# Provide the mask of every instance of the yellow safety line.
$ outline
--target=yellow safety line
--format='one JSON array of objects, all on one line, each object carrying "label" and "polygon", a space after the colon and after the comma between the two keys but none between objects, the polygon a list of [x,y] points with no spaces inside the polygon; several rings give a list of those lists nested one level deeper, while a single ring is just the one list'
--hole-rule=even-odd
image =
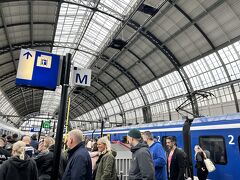
[{"label": "yellow safety line", "polygon": [[67,110],[66,121],[65,125],[66,129],[64,137],[64,152],[66,149],[66,144],[68,131],[69,119],[70,105],[71,99],[69,95],[68,102],[68,106]]}]

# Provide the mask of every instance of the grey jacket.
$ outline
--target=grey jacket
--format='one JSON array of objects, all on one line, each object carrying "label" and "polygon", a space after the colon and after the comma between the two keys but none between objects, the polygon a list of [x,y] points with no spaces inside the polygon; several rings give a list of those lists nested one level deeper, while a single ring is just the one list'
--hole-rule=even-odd
[{"label": "grey jacket", "polygon": [[153,162],[151,155],[148,148],[148,145],[142,143],[138,143],[136,146],[131,148],[132,155],[132,159],[129,172],[129,175],[128,179],[131,180],[154,180],[155,178],[155,174]]}]

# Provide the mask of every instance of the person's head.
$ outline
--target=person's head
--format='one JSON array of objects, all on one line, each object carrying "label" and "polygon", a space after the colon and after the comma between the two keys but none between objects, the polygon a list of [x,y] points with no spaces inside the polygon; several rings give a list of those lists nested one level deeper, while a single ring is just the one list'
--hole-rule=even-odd
[{"label": "person's head", "polygon": [[127,139],[128,143],[129,141],[130,146],[136,146],[141,140],[141,134],[139,130],[137,129],[132,129],[128,132]]},{"label": "person's head", "polygon": [[69,149],[72,149],[73,148],[81,142],[83,141],[83,135],[82,131],[78,130],[79,129],[75,129],[71,131],[68,133],[67,141],[67,145]]},{"label": "person's head", "polygon": [[17,140],[18,138],[18,134],[14,133],[12,136],[12,139]]},{"label": "person's head", "polygon": [[44,139],[43,144],[46,149],[47,149],[54,144],[55,144],[55,140],[51,137],[47,137],[45,138]]},{"label": "person's head", "polygon": [[32,140],[37,140],[37,135],[35,134],[34,133],[31,137]]},{"label": "person's head", "polygon": [[199,145],[195,145],[194,149],[196,153],[199,152],[203,151],[202,150],[200,146]]},{"label": "person's head", "polygon": [[26,145],[23,141],[19,141],[15,143],[14,142],[12,149],[12,155],[15,156],[19,156],[20,159],[24,159],[25,153],[25,149]]},{"label": "person's head", "polygon": [[0,140],[0,148],[3,148],[5,145],[5,139],[1,137]]},{"label": "person's head", "polygon": [[12,142],[12,136],[8,135],[6,138],[7,142]]},{"label": "person's head", "polygon": [[176,138],[172,136],[168,136],[166,139],[166,146],[168,150],[171,150],[176,148]]},{"label": "person's head", "polygon": [[92,151],[93,152],[98,151],[97,143],[96,141],[93,145],[91,152]]},{"label": "person's head", "polygon": [[98,138],[97,144],[98,150],[99,152],[104,153],[111,151],[111,146],[110,142],[106,136],[104,137],[103,137],[99,139]]},{"label": "person's head", "polygon": [[143,141],[144,141],[149,145],[153,143],[154,141],[154,139],[152,133],[149,131],[145,131],[142,136],[143,137]]},{"label": "person's head", "polygon": [[29,145],[31,143],[31,139],[29,135],[25,135],[24,137],[23,135],[22,141],[27,145]]}]

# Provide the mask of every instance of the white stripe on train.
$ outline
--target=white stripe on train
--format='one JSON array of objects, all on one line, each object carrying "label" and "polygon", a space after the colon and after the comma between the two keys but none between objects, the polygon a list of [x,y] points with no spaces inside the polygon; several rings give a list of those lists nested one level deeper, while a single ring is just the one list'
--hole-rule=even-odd
[{"label": "white stripe on train", "polygon": [[[204,126],[195,126],[191,127],[192,132],[193,131],[198,130],[208,130],[225,129],[233,129],[240,128],[240,123],[237,123],[233,124],[228,124],[214,125],[206,126],[208,125]],[[182,131],[182,127],[178,127],[174,128],[166,128],[152,129],[148,129],[150,128],[146,129],[140,130],[141,132],[145,131],[158,132],[165,132],[178,131]],[[103,133],[111,134],[128,133],[129,130],[117,131],[108,131],[108,130]],[[92,133],[84,133],[84,135],[92,135]],[[96,134],[100,134],[100,132],[95,132],[97,133],[93,133]]]}]

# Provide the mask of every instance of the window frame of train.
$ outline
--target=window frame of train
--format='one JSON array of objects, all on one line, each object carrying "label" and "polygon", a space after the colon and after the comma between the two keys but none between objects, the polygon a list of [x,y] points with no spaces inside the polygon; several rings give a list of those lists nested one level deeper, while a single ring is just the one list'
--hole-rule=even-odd
[{"label": "window frame of train", "polygon": [[[219,135],[218,136],[214,135],[216,136],[199,136],[199,144],[204,150],[208,150],[210,153],[210,158],[215,164],[219,164],[223,165],[227,164],[228,161],[227,158],[226,146],[225,139],[224,137]],[[221,153],[220,156],[219,160],[216,160],[216,155],[212,155],[217,153],[216,152],[218,151],[214,148],[218,146],[218,149],[219,151],[221,147],[221,151],[218,153]],[[204,146],[208,148],[205,149],[203,148]],[[206,143],[207,141],[209,143]],[[221,158],[223,157],[224,159]],[[203,143],[204,141],[205,143]]]},{"label": "window frame of train", "polygon": [[127,138],[127,134],[126,136],[122,136],[121,142],[127,144],[128,143]]},{"label": "window frame of train", "polygon": [[[177,137],[175,136],[162,136],[161,138],[161,142],[164,149],[167,151],[166,142],[166,138],[169,137],[174,137],[176,141],[177,144]],[[158,138],[157,137],[157,139],[158,139]]]}]

